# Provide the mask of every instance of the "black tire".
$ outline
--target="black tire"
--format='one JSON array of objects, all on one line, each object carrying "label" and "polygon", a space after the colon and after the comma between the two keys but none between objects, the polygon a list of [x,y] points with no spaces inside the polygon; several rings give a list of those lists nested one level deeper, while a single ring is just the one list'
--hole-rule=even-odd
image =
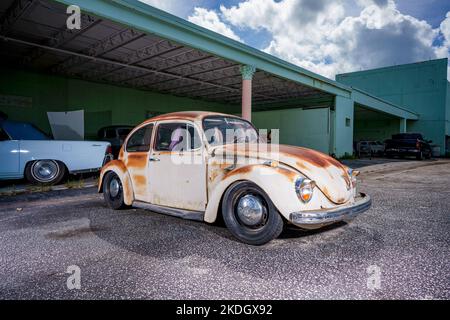
[{"label": "black tire", "polygon": [[32,183],[38,184],[49,185],[54,185],[60,183],[66,174],[67,170],[65,165],[59,161],[47,159],[37,160],[27,163],[25,170],[25,175],[26,179]]},{"label": "black tire", "polygon": [[416,156],[416,158],[417,160],[422,161],[424,158],[423,153],[421,150]]},{"label": "black tire", "polygon": [[[282,232],[284,224],[283,220],[278,211],[268,196],[263,190],[253,183],[245,181],[239,181],[230,186],[225,193],[222,202],[222,214],[225,224],[231,233],[240,241],[252,245],[263,245],[278,237]],[[261,219],[256,224],[250,225],[245,223],[240,217],[238,211],[238,206],[243,198],[257,200],[258,208],[262,209]]]},{"label": "black tire", "polygon": [[[111,171],[106,173],[105,177],[103,179],[103,185],[102,187],[104,199],[107,205],[114,210],[118,210],[123,209],[128,207],[124,202],[124,196],[122,183],[120,179],[116,173]],[[117,183],[117,190],[115,185]]]}]

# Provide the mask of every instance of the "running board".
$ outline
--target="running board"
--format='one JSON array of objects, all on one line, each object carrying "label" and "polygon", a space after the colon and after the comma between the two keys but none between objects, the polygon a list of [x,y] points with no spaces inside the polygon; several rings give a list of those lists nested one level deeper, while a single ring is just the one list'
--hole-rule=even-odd
[{"label": "running board", "polygon": [[134,207],[151,211],[162,214],[164,214],[181,218],[188,220],[204,221],[204,211],[195,211],[180,209],[152,204],[139,201],[134,201],[132,205]]}]

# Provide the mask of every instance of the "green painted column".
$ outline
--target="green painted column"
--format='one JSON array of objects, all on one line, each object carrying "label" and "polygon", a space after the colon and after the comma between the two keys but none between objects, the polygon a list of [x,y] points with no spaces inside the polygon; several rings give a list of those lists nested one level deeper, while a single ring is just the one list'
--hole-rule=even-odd
[{"label": "green painted column", "polygon": [[407,119],[402,118],[402,119],[399,120],[400,124],[399,133],[406,133],[407,131]]},{"label": "green painted column", "polygon": [[335,101],[335,105],[334,146],[334,153],[337,157],[341,157],[346,154],[350,155],[353,154],[353,141],[354,119],[354,101],[345,97],[340,96],[336,96]]}]

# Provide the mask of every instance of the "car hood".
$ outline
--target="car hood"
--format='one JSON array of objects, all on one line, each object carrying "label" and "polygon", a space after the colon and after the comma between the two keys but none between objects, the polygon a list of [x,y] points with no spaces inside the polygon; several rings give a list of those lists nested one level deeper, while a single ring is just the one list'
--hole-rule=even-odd
[{"label": "car hood", "polygon": [[215,155],[222,155],[226,153],[227,157],[233,156],[234,151],[238,157],[254,158],[254,159],[278,161],[278,162],[293,168],[308,178],[315,181],[317,186],[329,200],[337,204],[342,204],[348,202],[351,198],[353,194],[351,187],[351,179],[348,173],[348,168],[335,159],[323,153],[310,149],[285,145],[249,144],[231,144],[214,148]]}]

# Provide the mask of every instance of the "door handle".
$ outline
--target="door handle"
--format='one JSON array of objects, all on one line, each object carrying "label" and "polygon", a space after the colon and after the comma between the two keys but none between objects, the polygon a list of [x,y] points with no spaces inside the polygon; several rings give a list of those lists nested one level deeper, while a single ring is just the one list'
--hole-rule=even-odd
[{"label": "door handle", "polygon": [[161,160],[159,158],[151,157],[150,156],[149,161],[150,161],[154,162],[159,161]]}]

